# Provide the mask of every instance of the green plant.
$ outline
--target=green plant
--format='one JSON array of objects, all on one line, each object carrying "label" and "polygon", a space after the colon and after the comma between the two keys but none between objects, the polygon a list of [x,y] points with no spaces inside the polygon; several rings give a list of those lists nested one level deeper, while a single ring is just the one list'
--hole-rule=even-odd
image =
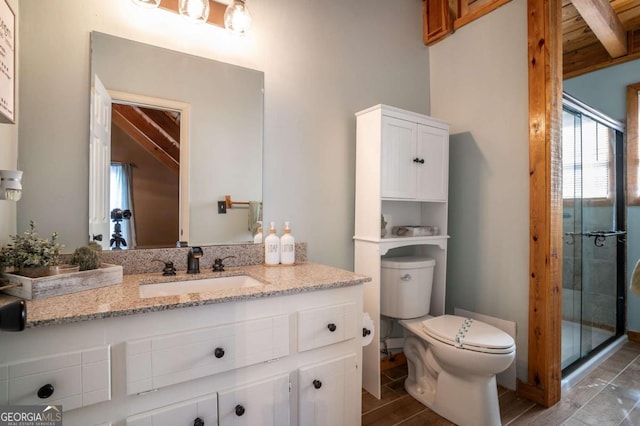
[{"label": "green plant", "polygon": [[90,270],[99,268],[101,262],[100,261],[99,256],[97,250],[88,246],[82,246],[75,250],[72,256],[71,263],[79,266],[80,271]]},{"label": "green plant", "polygon": [[385,220],[383,215],[381,215],[381,229],[382,229],[386,228],[387,222]]},{"label": "green plant", "polygon": [[59,257],[60,250],[63,246],[57,242],[58,234],[54,232],[50,238],[40,238],[37,234],[35,223],[31,220],[29,229],[21,235],[15,235],[10,237],[12,242],[0,249],[0,266],[4,267],[25,268],[43,267],[57,265]]}]

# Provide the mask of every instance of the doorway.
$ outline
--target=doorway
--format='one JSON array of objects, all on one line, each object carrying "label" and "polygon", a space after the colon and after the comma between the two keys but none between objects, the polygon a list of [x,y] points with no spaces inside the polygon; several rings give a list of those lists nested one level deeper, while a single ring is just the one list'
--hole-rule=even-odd
[{"label": "doorway", "polygon": [[562,129],[563,197],[563,231],[562,352],[561,368],[564,376],[592,357],[624,333],[625,315],[625,287],[626,231],[624,173],[623,124],[611,119],[568,95],[563,93]]}]

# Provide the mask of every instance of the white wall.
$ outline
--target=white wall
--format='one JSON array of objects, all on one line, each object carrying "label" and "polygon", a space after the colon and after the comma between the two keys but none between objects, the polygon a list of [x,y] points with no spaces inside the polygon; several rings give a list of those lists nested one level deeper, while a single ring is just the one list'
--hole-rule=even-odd
[{"label": "white wall", "polygon": [[635,60],[572,78],[563,81],[563,90],[595,109],[612,118],[626,123],[626,86],[640,82],[640,60]]},{"label": "white wall", "polygon": [[[7,170],[13,170],[17,169],[18,146],[18,124],[0,124],[0,169]],[[0,200],[0,248],[10,241],[9,236],[16,234],[16,203],[4,200]],[[8,3],[16,16],[16,32],[18,29],[18,21],[19,13],[18,0],[9,0]],[[17,82],[15,96],[15,111],[18,111],[19,97],[19,87],[17,87]],[[16,81],[19,82],[18,76],[19,62],[16,55]],[[17,52],[19,52],[19,39],[16,45]],[[15,113],[16,123],[19,121],[19,116]]]},{"label": "white wall", "polygon": [[516,322],[518,377],[526,379],[528,324],[529,219],[528,132],[527,29],[526,0],[515,0],[488,15],[458,30],[454,35],[430,48],[431,115],[451,123],[449,211],[449,243],[447,277],[447,313],[457,307]]},{"label": "white wall", "polygon": [[68,251],[86,242],[88,207],[88,165],[89,33],[93,30],[265,71],[264,174],[265,222],[291,220],[294,236],[309,243],[308,253],[311,260],[352,269],[353,255],[355,132],[355,112],[375,104],[383,103],[429,114],[428,50],[422,43],[422,0],[329,0],[321,2],[309,0],[252,0],[248,3],[253,15],[253,29],[248,37],[240,40],[211,25],[192,26],[176,15],[160,10],[148,11],[135,7],[130,0],[21,0],[22,42],[20,165],[26,171],[25,182],[31,189],[18,206],[18,228],[23,229],[31,218],[40,224],[41,234],[59,231]]}]

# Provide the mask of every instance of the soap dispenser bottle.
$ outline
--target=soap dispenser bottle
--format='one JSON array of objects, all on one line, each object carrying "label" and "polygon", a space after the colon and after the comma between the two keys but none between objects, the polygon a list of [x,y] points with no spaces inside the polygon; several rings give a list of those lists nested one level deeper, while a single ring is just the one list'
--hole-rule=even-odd
[{"label": "soap dispenser bottle", "polygon": [[280,260],[283,265],[293,265],[295,262],[295,240],[291,232],[288,220],[285,224],[284,233],[280,240],[281,256]]},{"label": "soap dispenser bottle", "polygon": [[260,244],[261,243],[262,243],[263,238],[263,234],[262,221],[257,221],[258,226],[257,231],[257,232],[254,236],[254,243]]},{"label": "soap dispenser bottle", "polygon": [[265,265],[278,265],[280,262],[280,238],[276,235],[275,222],[271,222],[271,227],[270,227],[268,236],[264,239],[265,247]]}]

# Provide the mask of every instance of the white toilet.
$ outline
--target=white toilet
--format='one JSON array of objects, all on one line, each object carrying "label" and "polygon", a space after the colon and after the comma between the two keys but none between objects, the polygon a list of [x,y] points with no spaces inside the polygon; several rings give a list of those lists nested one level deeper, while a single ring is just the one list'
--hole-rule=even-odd
[{"label": "white toilet", "polygon": [[[408,361],[408,376],[405,382],[405,388],[410,395],[440,415],[459,425],[490,426],[501,424],[495,375],[507,369],[515,359],[515,342],[510,335],[497,328],[476,320],[452,315],[433,317],[429,316],[430,297],[420,296],[421,302],[406,288],[407,277],[424,276],[424,269],[429,267],[428,273],[433,274],[434,263],[432,259],[404,257],[382,260],[381,287],[381,311],[383,315],[402,320],[398,322],[408,331],[404,346],[404,352]],[[432,281],[432,275],[420,282],[411,282],[412,287],[428,286],[430,292]],[[397,308],[404,304],[412,309],[409,315]],[[416,309],[416,303],[422,303],[421,308]],[[387,296],[395,292],[394,298]]]}]

